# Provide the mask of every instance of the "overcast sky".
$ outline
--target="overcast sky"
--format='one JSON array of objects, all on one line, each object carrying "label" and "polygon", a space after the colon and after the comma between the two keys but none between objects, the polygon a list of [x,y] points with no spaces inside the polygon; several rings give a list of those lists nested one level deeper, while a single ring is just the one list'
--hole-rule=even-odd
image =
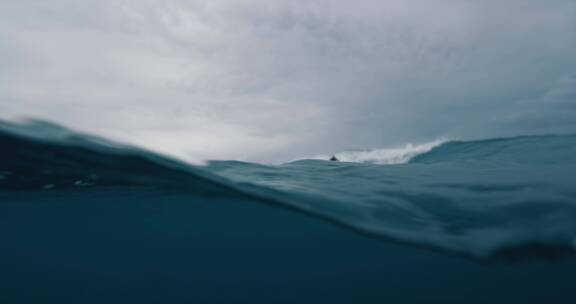
[{"label": "overcast sky", "polygon": [[431,141],[443,137],[462,139],[526,134],[576,132],[576,0],[286,0],[44,0],[0,0],[0,117],[31,117],[49,120],[77,129],[136,144],[190,159],[236,159],[258,161],[282,161],[300,156],[359,148],[376,148]]}]

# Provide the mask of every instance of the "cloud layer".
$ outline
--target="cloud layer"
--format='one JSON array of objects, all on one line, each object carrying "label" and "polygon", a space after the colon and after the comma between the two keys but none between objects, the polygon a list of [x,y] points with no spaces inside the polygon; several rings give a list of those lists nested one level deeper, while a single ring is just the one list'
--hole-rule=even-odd
[{"label": "cloud layer", "polygon": [[232,0],[191,1],[183,0],[152,1],[106,0],[0,1],[0,117],[28,116],[52,120],[74,128],[134,143],[189,159],[238,159],[272,161],[351,148],[383,147],[444,137],[462,138],[503,136],[532,133],[576,132],[576,2],[562,0],[540,1],[502,0],[355,1],[319,0],[298,1]]}]

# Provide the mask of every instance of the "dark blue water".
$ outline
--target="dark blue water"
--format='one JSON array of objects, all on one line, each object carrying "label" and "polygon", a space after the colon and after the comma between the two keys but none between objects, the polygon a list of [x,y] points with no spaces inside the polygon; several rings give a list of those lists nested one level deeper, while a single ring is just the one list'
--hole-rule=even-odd
[{"label": "dark blue water", "polygon": [[135,148],[115,144],[43,123],[20,125],[2,123],[0,137],[0,303],[422,303],[574,303],[576,215],[575,164],[576,136],[543,136],[468,142],[448,142],[416,156],[406,163],[393,165],[303,160],[281,165],[267,165],[236,162],[214,162],[198,168]]}]

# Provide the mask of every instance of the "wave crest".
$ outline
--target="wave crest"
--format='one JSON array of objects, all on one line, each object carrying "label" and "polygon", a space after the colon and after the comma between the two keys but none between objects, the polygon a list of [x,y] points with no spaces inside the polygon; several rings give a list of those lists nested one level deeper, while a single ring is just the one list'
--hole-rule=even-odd
[{"label": "wave crest", "polygon": [[[353,150],[345,151],[334,154],[340,161],[358,163],[389,165],[396,164],[404,164],[409,162],[414,158],[418,156],[429,152],[448,141],[444,139],[439,139],[431,142],[420,144],[413,144],[409,143],[402,147],[367,150]],[[308,159],[328,160],[332,155],[319,155]]]}]

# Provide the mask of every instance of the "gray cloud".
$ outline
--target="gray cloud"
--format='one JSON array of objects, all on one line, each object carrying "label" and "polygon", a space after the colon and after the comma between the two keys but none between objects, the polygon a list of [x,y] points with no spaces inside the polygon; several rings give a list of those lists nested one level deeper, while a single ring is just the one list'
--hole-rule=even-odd
[{"label": "gray cloud", "polygon": [[48,2],[23,1],[0,1],[0,115],[4,117],[31,116],[52,120],[75,128],[134,143],[190,159],[223,158],[258,160],[283,160],[299,156],[351,148],[381,147],[444,137],[470,138],[550,132],[576,132],[573,80],[576,70],[576,7],[575,1],[463,0],[399,1],[260,0],[166,1],[86,1],[56,0]]}]

